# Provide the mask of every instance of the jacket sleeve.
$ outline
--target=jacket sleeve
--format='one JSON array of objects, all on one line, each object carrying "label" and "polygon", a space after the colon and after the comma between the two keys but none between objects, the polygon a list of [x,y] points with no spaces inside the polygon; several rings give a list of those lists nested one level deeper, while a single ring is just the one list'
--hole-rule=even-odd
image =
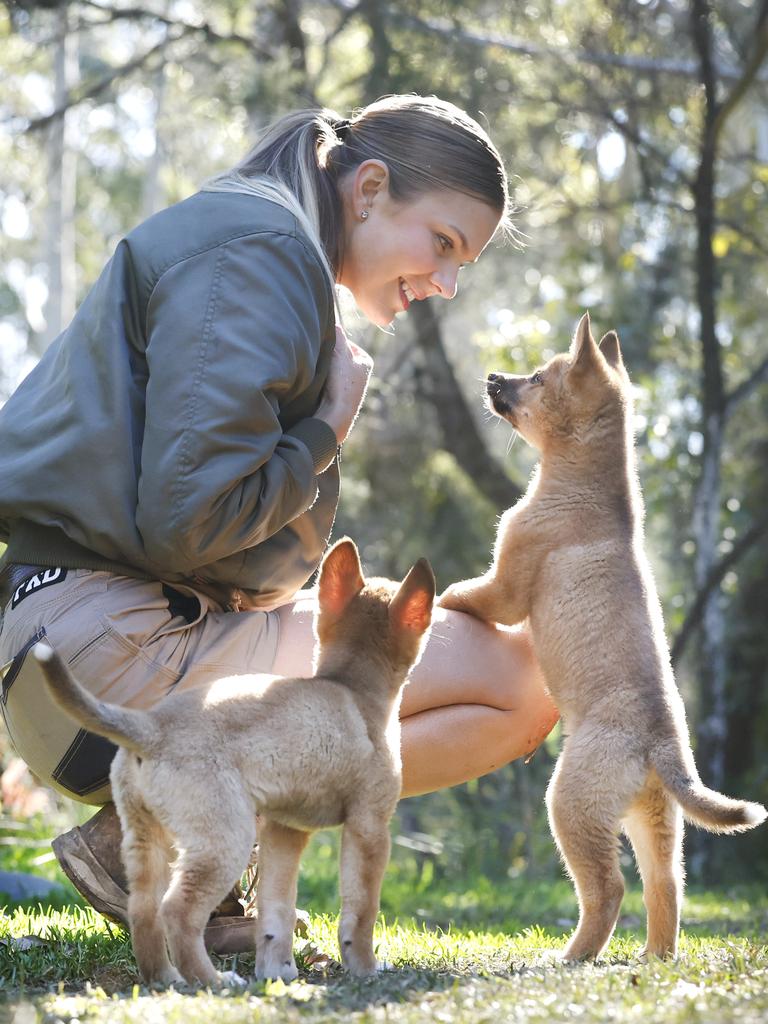
[{"label": "jacket sleeve", "polygon": [[137,522],[148,558],[161,570],[186,573],[259,544],[312,505],[317,493],[316,476],[331,462],[336,450],[336,437],[327,423],[310,417],[284,433],[278,418],[281,404],[301,393],[313,378],[331,298],[318,261],[298,239],[288,234],[265,232],[238,238],[190,257],[165,271],[152,292],[147,315],[147,379],[145,421],[138,489]]}]

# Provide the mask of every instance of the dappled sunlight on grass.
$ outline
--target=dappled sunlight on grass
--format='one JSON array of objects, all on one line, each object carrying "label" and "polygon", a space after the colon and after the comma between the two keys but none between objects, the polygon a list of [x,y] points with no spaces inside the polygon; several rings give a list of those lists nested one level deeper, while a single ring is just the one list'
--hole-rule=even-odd
[{"label": "dappled sunlight on grass", "polygon": [[[760,935],[717,937],[684,933],[677,962],[639,961],[643,928],[620,929],[600,963],[566,966],[557,957],[569,928],[533,925],[512,932],[496,927],[435,927],[408,919],[379,919],[375,933],[376,955],[390,967],[374,979],[350,979],[338,969],[337,919],[333,914],[312,915],[308,937],[295,941],[300,977],[295,983],[253,983],[243,992],[175,991],[154,994],[139,985],[127,937],[90,910],[40,910],[19,910],[0,918],[0,999],[0,1013],[24,1000],[26,1021],[62,1022],[87,1021],[132,1024],[139,1021],[198,1024],[215,1018],[218,1024],[243,1024],[247,1021],[304,1022],[409,1022],[435,1020],[459,1024],[488,1024],[492,1021],[548,1022],[661,1021],[673,1024],[757,1022],[768,1018],[768,956],[764,930]],[[764,895],[744,893],[732,903],[715,893],[697,893],[696,908],[739,927],[739,913],[746,905],[766,907]],[[220,967],[251,977],[253,955],[223,959]],[[31,936],[41,939],[41,943],[10,942]]]}]

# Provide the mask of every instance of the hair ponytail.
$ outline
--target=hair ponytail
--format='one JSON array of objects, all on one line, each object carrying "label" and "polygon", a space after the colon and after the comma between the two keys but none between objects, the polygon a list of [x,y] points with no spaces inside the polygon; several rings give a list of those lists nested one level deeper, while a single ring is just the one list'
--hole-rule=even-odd
[{"label": "hair ponytail", "polygon": [[339,143],[331,124],[342,121],[335,112],[327,110],[300,110],[282,117],[264,130],[254,148],[231,170],[213,178],[202,187],[206,191],[242,192],[259,196],[284,206],[294,214],[317,251],[332,286],[334,286],[341,244],[341,228],[340,201],[335,179],[326,172],[322,154],[330,147]]}]

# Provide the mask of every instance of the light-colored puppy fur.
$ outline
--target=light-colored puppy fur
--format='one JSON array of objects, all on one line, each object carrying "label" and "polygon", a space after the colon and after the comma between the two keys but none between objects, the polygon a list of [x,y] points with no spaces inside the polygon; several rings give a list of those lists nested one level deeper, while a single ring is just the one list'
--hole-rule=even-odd
[{"label": "light-colored puppy fur", "polygon": [[758,825],[767,815],[762,805],[734,801],[702,786],[694,763],[682,702],[673,678],[658,597],[643,546],[642,499],[636,474],[632,428],[632,392],[615,331],[595,344],[587,315],[580,322],[568,354],[559,354],[531,376],[490,374],[487,387],[491,407],[542,454],[526,495],[501,518],[491,568],[484,576],[450,586],[438,604],[508,626],[529,618],[536,653],[563,719],[565,742],[546,796],[551,827],[566,866],[575,883],[580,909],[579,924],[564,953],[567,960],[597,956],[610,941],[625,887],[619,865],[619,833],[622,826],[632,842],[642,878],[647,915],[647,953],[664,956],[676,953],[683,882],[682,814],[693,823],[716,832],[740,831]]},{"label": "light-colored puppy fur", "polygon": [[256,836],[255,815],[260,815],[256,937],[256,977],[292,980],[298,975],[292,948],[299,857],[312,830],[342,824],[340,948],[344,966],[356,976],[376,971],[372,935],[390,844],[388,826],[401,790],[399,706],[403,684],[420,651],[431,616],[435,577],[422,559],[399,586],[381,578],[364,582],[355,544],[344,538],[325,555],[318,583],[316,675],[308,680],[246,675],[218,680],[209,688],[170,696],[147,713],[97,702],[75,681],[60,658],[43,644],[35,647],[53,696],[77,722],[121,745],[111,769],[112,790],[124,834],[122,852],[130,887],[129,916],[135,955],[145,981],[162,985],[181,981],[216,986],[241,980],[218,974],[204,948],[203,931],[211,913],[246,867]]}]

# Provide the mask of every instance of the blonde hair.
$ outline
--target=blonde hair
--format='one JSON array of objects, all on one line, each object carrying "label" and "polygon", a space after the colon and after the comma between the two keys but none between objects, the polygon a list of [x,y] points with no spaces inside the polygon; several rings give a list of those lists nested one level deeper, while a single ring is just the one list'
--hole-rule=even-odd
[{"label": "blonde hair", "polygon": [[500,215],[500,231],[511,232],[508,183],[503,161],[484,129],[471,117],[452,103],[435,98],[408,94],[383,97],[345,119],[330,109],[293,111],[263,130],[255,146],[238,165],[204,185],[205,190],[247,192],[278,202],[293,212],[313,243],[332,282],[343,263],[343,234],[339,183],[365,160],[376,159],[388,165],[390,194],[394,200],[407,201],[429,191],[444,189],[461,192],[489,205]]}]

